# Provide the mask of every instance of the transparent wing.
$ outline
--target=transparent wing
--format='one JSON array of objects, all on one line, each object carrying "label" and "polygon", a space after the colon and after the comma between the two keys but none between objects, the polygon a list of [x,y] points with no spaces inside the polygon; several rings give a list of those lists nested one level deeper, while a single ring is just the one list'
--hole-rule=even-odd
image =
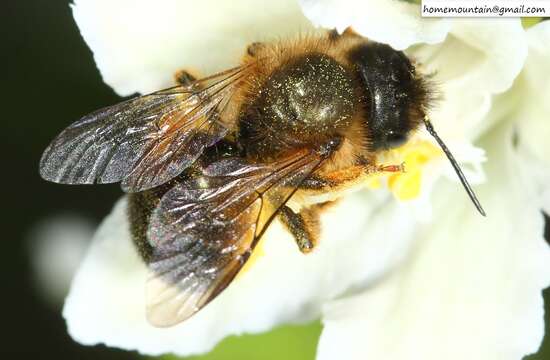
[{"label": "transparent wing", "polygon": [[89,114],[65,129],[45,150],[40,163],[40,173],[43,178],[55,182],[69,184],[111,183],[122,181],[122,188],[128,192],[142,191],[163,184],[179,174],[199,157],[204,149],[225,136],[228,131],[227,126],[221,123],[220,118],[236,87],[247,74],[247,68],[240,67],[226,71],[210,77],[198,80],[191,85],[175,87],[125,101]]},{"label": "transparent wing", "polygon": [[188,318],[204,306],[226,288],[248,259],[255,246],[279,210],[289,199],[303,180],[317,168],[323,160],[319,155],[311,151],[303,151],[272,164],[248,164],[245,160],[236,158],[222,160],[207,167],[203,176],[175,187],[165,194],[158,207],[153,213],[147,236],[153,249],[149,266],[152,271],[152,276],[147,285],[147,312],[149,321],[155,326],[171,326]]}]

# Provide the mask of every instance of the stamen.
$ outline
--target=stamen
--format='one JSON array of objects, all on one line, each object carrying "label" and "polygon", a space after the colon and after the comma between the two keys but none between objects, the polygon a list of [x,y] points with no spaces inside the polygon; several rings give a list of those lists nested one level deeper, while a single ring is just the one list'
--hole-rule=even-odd
[{"label": "stamen", "polygon": [[441,151],[430,142],[426,141],[416,141],[391,151],[387,155],[386,161],[403,161],[401,165],[396,167],[401,167],[401,171],[390,173],[387,177],[387,185],[397,199],[404,201],[415,199],[420,195],[424,165],[436,157],[441,156]]}]

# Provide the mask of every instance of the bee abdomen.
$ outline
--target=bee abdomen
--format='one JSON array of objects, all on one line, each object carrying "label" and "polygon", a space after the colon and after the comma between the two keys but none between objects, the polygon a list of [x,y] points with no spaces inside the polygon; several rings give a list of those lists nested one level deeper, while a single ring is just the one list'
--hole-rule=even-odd
[{"label": "bee abdomen", "polygon": [[327,55],[319,53],[310,53],[280,67],[271,74],[260,89],[259,93],[247,108],[243,109],[240,120],[239,139],[247,151],[248,155],[258,158],[270,157],[284,150],[309,144],[317,144],[341,132],[349,126],[354,115],[357,102],[352,76],[342,65]]},{"label": "bee abdomen", "polygon": [[127,210],[129,222],[129,228],[131,236],[137,251],[140,256],[145,263],[149,263],[153,249],[147,237],[147,233],[149,229],[151,216],[153,212],[159,204],[162,197],[175,186],[188,181],[195,179],[202,174],[203,168],[209,164],[224,158],[233,157],[237,157],[240,155],[239,148],[234,142],[224,139],[206,149],[195,165],[187,169],[181,174],[169,182],[160,186],[145,191],[128,194],[128,206]]}]

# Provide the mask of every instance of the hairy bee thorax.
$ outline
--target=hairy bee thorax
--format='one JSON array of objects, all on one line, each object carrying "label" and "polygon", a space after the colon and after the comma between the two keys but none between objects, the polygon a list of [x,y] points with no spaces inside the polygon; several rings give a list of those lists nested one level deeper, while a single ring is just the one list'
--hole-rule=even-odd
[{"label": "hairy bee thorax", "polygon": [[355,149],[362,148],[367,138],[363,131],[355,134],[354,139],[350,139],[347,133],[351,127],[359,128],[357,123],[363,121],[364,117],[357,114],[362,111],[356,75],[343,53],[324,35],[322,36],[307,36],[291,41],[267,44],[253,44],[244,59],[244,64],[252,66],[254,74],[243,88],[241,96],[246,99],[238,111],[238,141],[246,150],[246,157],[260,161],[264,161],[275,158],[281,153],[299,148],[315,148],[336,137],[344,139],[341,148],[349,150],[352,141]]},{"label": "hairy bee thorax", "polygon": [[274,71],[265,82],[254,101],[242,110],[239,133],[239,139],[246,149],[249,156],[260,158],[265,158],[290,148],[294,148],[306,145],[317,145],[342,133],[351,123],[357,101],[354,91],[351,75],[343,66],[325,54],[314,53],[304,55]]}]

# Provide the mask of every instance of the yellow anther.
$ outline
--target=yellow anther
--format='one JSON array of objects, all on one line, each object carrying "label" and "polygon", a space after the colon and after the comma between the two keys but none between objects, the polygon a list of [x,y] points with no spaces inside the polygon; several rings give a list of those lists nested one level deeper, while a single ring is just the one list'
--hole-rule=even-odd
[{"label": "yellow anther", "polygon": [[406,145],[390,152],[387,157],[407,164],[406,171],[396,172],[390,174],[387,178],[387,183],[389,188],[397,199],[404,201],[414,199],[420,195],[424,165],[434,158],[442,156],[441,150],[430,142],[425,141],[421,141]]}]

